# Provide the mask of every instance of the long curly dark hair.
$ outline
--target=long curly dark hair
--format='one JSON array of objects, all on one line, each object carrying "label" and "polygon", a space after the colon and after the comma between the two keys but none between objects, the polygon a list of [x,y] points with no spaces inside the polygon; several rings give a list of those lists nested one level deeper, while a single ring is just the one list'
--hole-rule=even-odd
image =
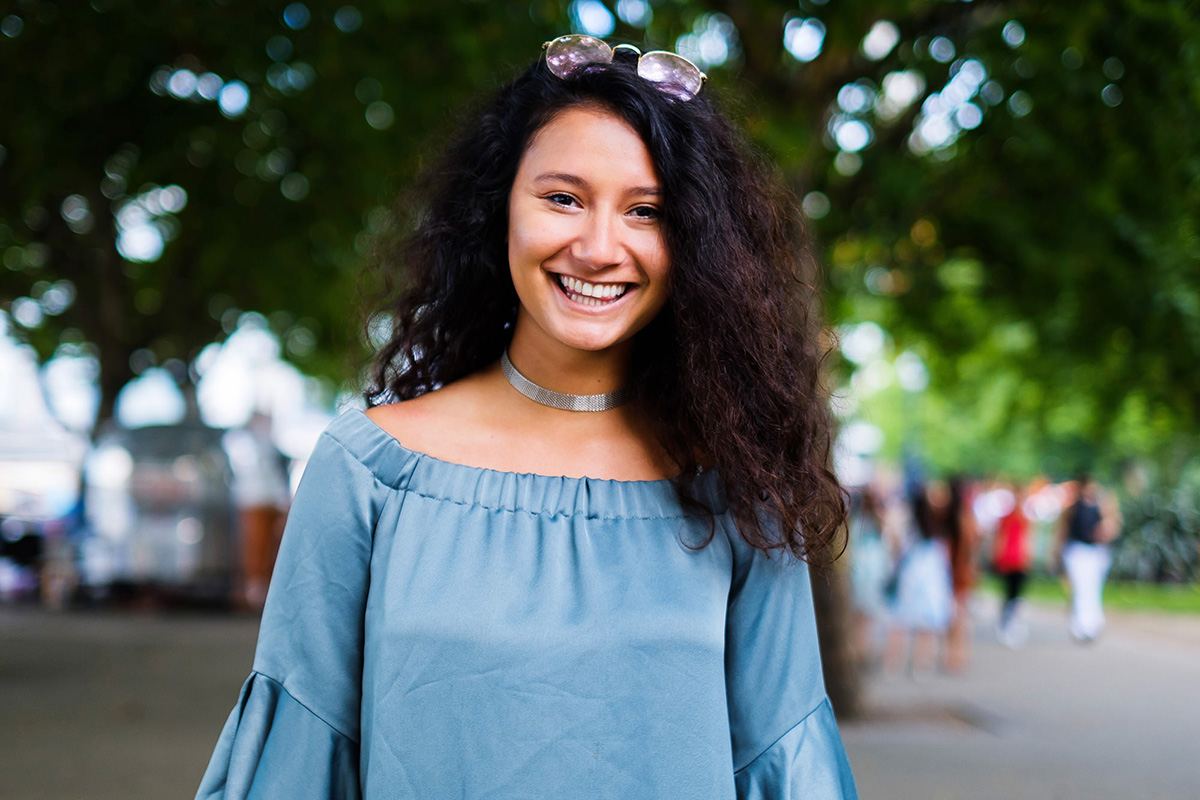
[{"label": "long curly dark hair", "polygon": [[622,63],[588,66],[560,80],[540,60],[476,109],[444,152],[397,203],[392,231],[381,238],[373,269],[383,296],[366,324],[386,339],[375,355],[365,396],[368,406],[416,397],[495,363],[509,340],[519,302],[510,276],[505,239],[510,188],[531,136],[564,109],[588,105],[616,113],[640,135],[653,160],[664,193],[662,222],[671,263],[670,297],[663,311],[635,337],[631,378],[638,404],[681,471],[675,482],[681,501],[689,508],[705,507],[693,485],[702,462],[718,466],[729,505],[745,542],[764,551],[783,549],[812,564],[828,564],[839,552],[847,499],[830,467],[831,427],[820,375],[828,344],[823,343],[815,265],[808,251],[796,204],[768,162],[753,152],[705,93],[685,102],[674,98]]}]

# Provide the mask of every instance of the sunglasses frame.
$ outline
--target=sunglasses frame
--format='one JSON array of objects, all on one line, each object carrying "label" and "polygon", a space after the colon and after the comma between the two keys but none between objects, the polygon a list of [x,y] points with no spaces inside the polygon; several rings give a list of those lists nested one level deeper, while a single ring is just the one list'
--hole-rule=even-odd
[{"label": "sunglasses frame", "polygon": [[[619,49],[629,51],[636,56],[637,62],[636,70],[639,76],[659,86],[665,93],[684,101],[690,100],[699,93],[707,81],[707,75],[688,59],[676,53],[664,50],[649,51],[644,53],[635,45],[623,43],[612,46],[597,37],[582,34],[567,34],[543,43],[542,49],[546,59],[548,69],[557,77],[564,80],[576,69],[592,64],[612,64]],[[652,77],[644,73],[642,69],[643,60],[652,56],[650,63],[656,63],[663,60],[680,62],[692,71],[699,80],[697,87],[692,91],[688,85],[673,81],[666,81]],[[569,70],[561,73],[552,66],[550,59],[550,51],[553,46],[560,43],[564,45],[575,45],[577,49],[596,54],[604,53],[596,45],[602,45],[607,52],[607,60],[602,58],[578,63]],[[678,87],[675,91],[667,87]]]}]

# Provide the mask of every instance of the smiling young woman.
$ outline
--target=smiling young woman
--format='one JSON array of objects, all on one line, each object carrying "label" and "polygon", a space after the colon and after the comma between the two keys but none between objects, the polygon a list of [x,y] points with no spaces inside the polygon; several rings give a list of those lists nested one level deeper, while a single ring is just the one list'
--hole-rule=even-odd
[{"label": "smiling young woman", "polygon": [[571,35],[549,43],[543,58],[480,109],[399,211],[416,225],[377,265],[398,285],[380,312],[392,333],[376,357],[367,410],[339,416],[320,439],[294,501],[264,615],[254,668],[211,761],[198,797],[326,797],[853,798],[855,788],[822,682],[806,563],[828,563],[845,503],[828,466],[829,432],[825,397],[819,389],[818,315],[793,206],[702,91],[703,75],[683,59]]}]

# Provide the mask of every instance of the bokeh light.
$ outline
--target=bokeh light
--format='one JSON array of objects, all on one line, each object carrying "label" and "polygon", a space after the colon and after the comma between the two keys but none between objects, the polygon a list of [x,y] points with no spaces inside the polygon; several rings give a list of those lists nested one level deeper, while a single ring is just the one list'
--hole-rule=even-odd
[{"label": "bokeh light", "polygon": [[310,11],[305,4],[297,2],[291,4],[286,7],[283,13],[283,22],[289,29],[298,30],[305,28],[309,24],[311,17]]},{"label": "bokeh light", "polygon": [[177,234],[178,222],[172,217],[187,205],[187,192],[180,186],[172,185],[165,187],[153,187],[135,197],[120,202],[115,213],[117,236],[116,247],[122,257],[131,262],[151,262],[161,257],[165,244]]},{"label": "bokeh light", "polygon": [[1019,118],[1027,115],[1033,110],[1033,102],[1031,96],[1026,92],[1022,90],[1018,90],[1011,95],[1008,102],[1008,109],[1013,116]]},{"label": "bokeh light", "polygon": [[1025,30],[1021,24],[1014,20],[1006,23],[1002,30],[1002,36],[1006,44],[1013,48],[1019,47],[1025,40]]},{"label": "bokeh light", "polygon": [[615,27],[615,18],[605,5],[597,0],[575,0],[571,3],[569,12],[572,22],[572,31],[598,37],[605,37],[611,34]]},{"label": "bokeh light", "polygon": [[839,91],[837,97],[837,103],[840,108],[847,113],[852,114],[862,113],[872,106],[875,100],[875,93],[871,87],[863,83],[857,82],[844,85]]},{"label": "bokeh light", "polygon": [[0,22],[0,33],[9,38],[15,38],[21,34],[24,28],[24,23],[20,16],[13,14],[5,17]]},{"label": "bokeh light", "polygon": [[268,40],[265,49],[268,57],[275,61],[284,61],[291,57],[293,53],[293,46],[291,41],[287,36],[280,34],[272,37]]},{"label": "bokeh light", "polygon": [[811,219],[818,220],[827,216],[831,209],[831,203],[827,195],[819,191],[812,191],[805,195],[802,202],[802,207],[806,216]]},{"label": "bokeh light", "polygon": [[708,14],[702,16],[694,23],[692,32],[679,37],[676,42],[676,51],[701,67],[707,69],[724,64],[739,48],[735,27],[731,19],[723,14]]},{"label": "bokeh light", "polygon": [[825,25],[817,18],[793,18],[786,23],[784,34],[784,45],[788,52],[797,60],[801,62],[810,62],[819,56],[822,50],[826,32]]},{"label": "bokeh light", "polygon": [[889,73],[883,78],[882,91],[876,99],[876,114],[883,120],[890,120],[900,116],[923,94],[926,84],[924,76],[916,70],[904,70]]},{"label": "bokeh light", "polygon": [[878,20],[862,40],[861,47],[862,53],[869,59],[877,61],[886,57],[894,48],[900,39],[900,32],[894,23],[886,20]]},{"label": "bokeh light", "polygon": [[303,174],[296,172],[285,175],[280,183],[280,190],[283,196],[288,199],[293,201],[298,202],[304,199],[308,196],[310,189],[310,185],[308,180]]},{"label": "bokeh light", "polygon": [[872,141],[872,132],[870,128],[864,121],[856,119],[847,119],[837,126],[834,135],[839,148],[843,151],[853,153],[860,151]]},{"label": "bokeh light", "polygon": [[197,76],[191,71],[187,69],[179,69],[172,74],[167,83],[167,89],[171,94],[177,98],[183,99],[190,98],[196,89],[197,85]]},{"label": "bokeh light", "polygon": [[653,10],[649,3],[644,0],[619,0],[616,8],[618,17],[627,24],[637,27],[646,27],[651,21],[653,17]]},{"label": "bokeh light", "polygon": [[360,12],[353,6],[343,6],[336,11],[334,15],[334,24],[341,32],[348,33],[358,30],[362,23],[362,17]]},{"label": "bokeh light", "polygon": [[914,131],[909,140],[909,149],[916,154],[936,153],[950,147],[964,131],[977,127],[983,122],[983,109],[972,101],[987,82],[987,71],[981,62],[975,59],[963,59],[952,65],[950,78],[942,89],[929,95],[924,101],[919,115],[914,124]]},{"label": "bokeh light", "polygon": [[943,36],[937,36],[929,43],[929,53],[932,58],[940,63],[948,63],[952,61],[956,53],[956,48],[951,40]]},{"label": "bokeh light", "polygon": [[247,86],[240,81],[232,81],[224,85],[218,96],[218,104],[222,114],[227,117],[231,118],[239,116],[245,111],[249,102],[249,91]]},{"label": "bokeh light", "polygon": [[376,101],[369,104],[365,111],[365,117],[369,125],[377,130],[385,130],[391,127],[394,122],[394,112],[390,104],[382,101]]}]

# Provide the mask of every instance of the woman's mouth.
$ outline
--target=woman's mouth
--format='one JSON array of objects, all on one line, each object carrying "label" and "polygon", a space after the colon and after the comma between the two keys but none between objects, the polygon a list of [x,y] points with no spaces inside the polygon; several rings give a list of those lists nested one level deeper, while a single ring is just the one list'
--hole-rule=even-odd
[{"label": "woman's mouth", "polygon": [[602,306],[614,302],[622,297],[631,285],[627,283],[589,283],[573,277],[562,275],[556,275],[559,286],[566,296],[574,302],[585,305]]}]

